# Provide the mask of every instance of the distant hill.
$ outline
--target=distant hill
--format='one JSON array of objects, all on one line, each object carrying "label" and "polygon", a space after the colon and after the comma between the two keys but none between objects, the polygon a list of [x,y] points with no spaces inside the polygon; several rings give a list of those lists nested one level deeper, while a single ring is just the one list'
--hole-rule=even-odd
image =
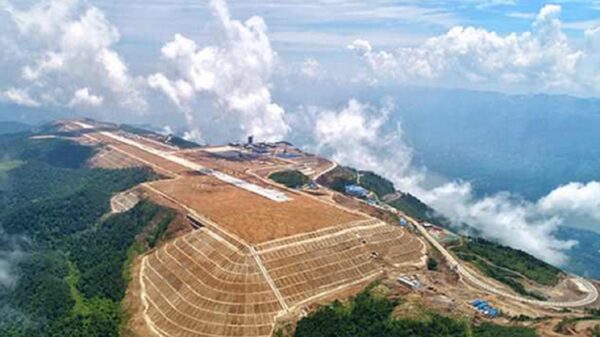
[{"label": "distant hill", "polygon": [[[503,191],[515,192],[529,199],[536,199],[562,184],[574,181],[600,180],[600,131],[600,99],[582,98],[553,95],[509,95],[500,93],[386,85],[366,87],[355,84],[341,84],[337,82],[320,84],[318,93],[298,90],[294,91],[275,92],[276,99],[284,101],[288,106],[308,105],[323,106],[324,102],[331,102],[324,108],[337,109],[347,103],[348,97],[353,97],[362,102],[377,105],[383,97],[392,98],[394,109],[384,127],[390,132],[396,132],[397,122],[401,124],[404,139],[414,150],[416,164],[426,166],[428,171],[452,179],[461,179],[471,181],[479,195]],[[290,139],[295,145],[311,141],[307,135],[293,135],[298,139]]]},{"label": "distant hill", "polygon": [[0,134],[14,133],[26,131],[30,130],[33,127],[29,125],[24,123],[12,121],[0,121]]},{"label": "distant hill", "polygon": [[575,240],[579,243],[568,251],[569,261],[565,268],[568,271],[580,275],[597,279],[600,279],[600,234],[590,231],[568,227],[560,227],[557,232],[558,236],[565,240]]},{"label": "distant hill", "polygon": [[398,106],[393,118],[402,123],[406,138],[414,148],[419,160],[429,169],[452,179],[457,178],[472,181],[476,190],[480,195],[504,191],[517,193],[531,200],[535,200],[562,184],[574,181],[600,180],[600,133],[597,128],[600,123],[600,99],[582,99],[564,96],[533,95],[521,96],[453,90],[408,89],[398,94]]},{"label": "distant hill", "polygon": [[21,106],[14,104],[0,102],[0,121],[15,121],[31,125],[37,125],[64,117],[73,116],[73,112],[67,109],[63,109],[59,110],[55,108],[32,108]]}]

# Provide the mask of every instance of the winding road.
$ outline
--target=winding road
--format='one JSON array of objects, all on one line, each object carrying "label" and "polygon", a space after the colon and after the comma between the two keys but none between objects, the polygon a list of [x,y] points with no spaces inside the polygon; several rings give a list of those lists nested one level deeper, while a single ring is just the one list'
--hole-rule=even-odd
[{"label": "winding road", "polygon": [[465,280],[485,291],[490,293],[517,301],[542,307],[560,308],[579,307],[585,306],[594,303],[599,297],[598,289],[589,281],[583,278],[573,276],[572,280],[578,287],[586,292],[586,297],[577,300],[560,302],[556,301],[540,301],[527,298],[507,292],[492,285],[484,280],[472,270],[462,264],[432,236],[428,232],[423,226],[415,221],[411,222],[418,230],[444,257],[450,267],[454,270]]}]

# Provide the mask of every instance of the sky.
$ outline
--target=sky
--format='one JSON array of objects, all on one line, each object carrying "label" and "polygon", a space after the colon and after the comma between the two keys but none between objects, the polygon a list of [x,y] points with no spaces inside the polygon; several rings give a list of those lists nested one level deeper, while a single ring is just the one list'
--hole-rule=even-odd
[{"label": "sky", "polygon": [[[478,199],[469,181],[451,180],[428,185],[428,170],[413,163],[414,150],[405,141],[401,125],[390,125],[390,115],[395,113],[393,98],[383,96],[360,102],[351,92],[340,101],[332,102],[322,88],[353,86],[367,88],[390,85],[409,85],[498,91],[513,94],[564,94],[585,97],[600,97],[600,1],[563,1],[550,2],[498,0],[439,1],[329,0],[318,1],[130,0],[86,0],[22,1],[0,0],[0,101],[41,110],[51,108],[117,122],[150,123],[168,132],[179,129],[186,138],[203,143],[224,142],[252,135],[261,140],[302,139],[298,146],[335,158],[340,163],[374,171],[391,178],[400,190],[411,192],[453,220],[457,226],[475,228],[489,238],[517,247],[558,265],[568,262],[567,250],[578,243],[555,237],[556,228],[572,217],[585,216],[600,221],[600,182],[569,182],[537,200],[523,200],[509,190]],[[292,94],[299,91],[323,98],[319,101],[290,103],[277,92]]]}]

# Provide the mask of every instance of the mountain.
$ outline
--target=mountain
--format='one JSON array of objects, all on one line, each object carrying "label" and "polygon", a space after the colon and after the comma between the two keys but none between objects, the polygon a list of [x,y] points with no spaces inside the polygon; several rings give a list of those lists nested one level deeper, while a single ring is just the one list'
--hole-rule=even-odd
[{"label": "mountain", "polygon": [[15,133],[31,130],[32,126],[24,123],[12,121],[0,121],[0,134]]},{"label": "mountain", "polygon": [[568,227],[560,227],[557,232],[558,236],[566,240],[575,240],[579,243],[568,251],[569,259],[568,263],[565,265],[565,269],[570,272],[587,277],[600,279],[600,234],[592,231]]},{"label": "mountain", "polygon": [[406,138],[415,149],[419,160],[429,169],[448,177],[472,181],[477,192],[481,195],[504,191],[511,191],[531,200],[535,200],[562,184],[574,181],[586,182],[600,179],[600,134],[597,129],[600,124],[600,100],[548,95],[520,96],[453,90],[413,89],[398,95],[397,113],[394,118],[402,123]]}]

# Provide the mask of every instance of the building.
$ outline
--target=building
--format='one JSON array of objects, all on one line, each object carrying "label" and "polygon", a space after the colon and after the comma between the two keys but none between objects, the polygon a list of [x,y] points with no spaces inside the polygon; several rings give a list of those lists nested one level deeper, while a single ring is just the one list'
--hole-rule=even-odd
[{"label": "building", "polygon": [[483,314],[491,318],[495,318],[500,316],[500,311],[496,308],[491,306],[487,301],[479,299],[477,299],[473,301],[472,300],[471,304],[474,308],[474,309]]},{"label": "building", "polygon": [[345,193],[352,196],[359,197],[364,197],[368,196],[369,192],[369,191],[362,187],[357,185],[346,185],[345,188]]}]

